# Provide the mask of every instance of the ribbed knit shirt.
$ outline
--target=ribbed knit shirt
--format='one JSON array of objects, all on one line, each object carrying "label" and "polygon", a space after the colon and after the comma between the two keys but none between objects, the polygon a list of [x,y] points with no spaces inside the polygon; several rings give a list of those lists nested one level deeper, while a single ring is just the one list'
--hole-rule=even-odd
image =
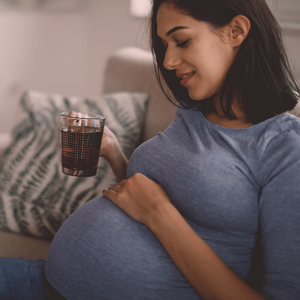
[{"label": "ribbed knit shirt", "polygon": [[[166,130],[139,146],[132,155],[128,169],[128,178],[138,171],[161,185],[169,196],[173,204],[196,232],[221,258],[227,265],[243,279],[247,280],[255,259],[254,252],[260,248],[261,281],[258,289],[268,299],[293,300],[300,299],[300,120],[287,112],[250,127],[241,129],[228,128],[212,123],[205,118],[201,111],[194,108],[188,110],[177,109],[175,119]],[[51,246],[46,265],[46,278],[64,297],[72,299],[158,299],[187,300],[200,298],[181,274],[158,241],[146,227],[135,221],[104,197],[99,197],[86,203],[69,217],[57,234]]]}]

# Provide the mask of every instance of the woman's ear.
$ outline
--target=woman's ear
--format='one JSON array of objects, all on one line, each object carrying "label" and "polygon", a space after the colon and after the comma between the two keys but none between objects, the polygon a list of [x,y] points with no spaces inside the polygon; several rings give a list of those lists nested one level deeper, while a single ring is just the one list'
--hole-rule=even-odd
[{"label": "woman's ear", "polygon": [[240,46],[246,38],[249,32],[251,26],[250,22],[248,18],[242,15],[237,15],[239,16],[234,17],[231,21],[226,27],[227,35],[232,46],[235,48]]}]

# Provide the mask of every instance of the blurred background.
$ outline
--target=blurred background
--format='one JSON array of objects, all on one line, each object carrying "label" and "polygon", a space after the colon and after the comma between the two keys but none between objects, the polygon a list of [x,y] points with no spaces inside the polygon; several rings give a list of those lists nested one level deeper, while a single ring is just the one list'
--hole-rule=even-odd
[{"label": "blurred background", "polygon": [[[74,95],[91,97],[102,93],[102,79],[105,63],[110,54],[122,47],[133,46],[149,49],[147,21],[146,17],[149,0],[0,0],[0,108],[1,112],[0,125],[0,133],[10,130],[15,121],[5,116],[13,115],[12,111],[17,109],[17,103],[21,94],[27,89],[32,89],[47,93],[57,93],[65,95]],[[300,0],[266,0],[270,6],[280,22],[287,51],[296,78],[300,81]]]}]

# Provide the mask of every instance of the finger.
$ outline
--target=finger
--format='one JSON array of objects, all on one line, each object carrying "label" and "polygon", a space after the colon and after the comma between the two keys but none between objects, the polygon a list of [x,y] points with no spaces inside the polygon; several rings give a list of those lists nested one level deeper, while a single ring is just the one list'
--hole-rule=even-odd
[{"label": "finger", "polygon": [[76,112],[74,111],[69,111],[69,117],[75,117],[76,116]]},{"label": "finger", "polygon": [[121,186],[120,185],[116,185],[116,186],[109,187],[108,190],[111,190],[117,192],[120,190]]},{"label": "finger", "polygon": [[103,192],[103,196],[110,200],[111,201],[112,201],[115,205],[117,201],[117,193],[115,191],[111,190],[104,190]]},{"label": "finger", "polygon": [[120,182],[119,183],[120,186],[124,185],[126,183],[127,179],[125,179]]}]

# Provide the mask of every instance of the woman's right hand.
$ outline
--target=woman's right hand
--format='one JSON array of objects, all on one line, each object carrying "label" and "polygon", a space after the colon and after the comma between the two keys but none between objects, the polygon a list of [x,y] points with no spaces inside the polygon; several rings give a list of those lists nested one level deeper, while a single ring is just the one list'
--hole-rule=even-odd
[{"label": "woman's right hand", "polygon": [[119,143],[116,137],[112,131],[106,126],[105,125],[104,130],[101,145],[99,157],[103,157],[109,161],[113,152],[116,152],[116,150],[120,150],[121,151]]},{"label": "woman's right hand", "polygon": [[112,131],[107,127],[105,125],[104,129],[101,145],[99,156],[104,158],[108,161],[111,166],[114,173],[118,181],[119,182],[125,179],[126,179],[128,161],[123,152],[116,137]]}]

